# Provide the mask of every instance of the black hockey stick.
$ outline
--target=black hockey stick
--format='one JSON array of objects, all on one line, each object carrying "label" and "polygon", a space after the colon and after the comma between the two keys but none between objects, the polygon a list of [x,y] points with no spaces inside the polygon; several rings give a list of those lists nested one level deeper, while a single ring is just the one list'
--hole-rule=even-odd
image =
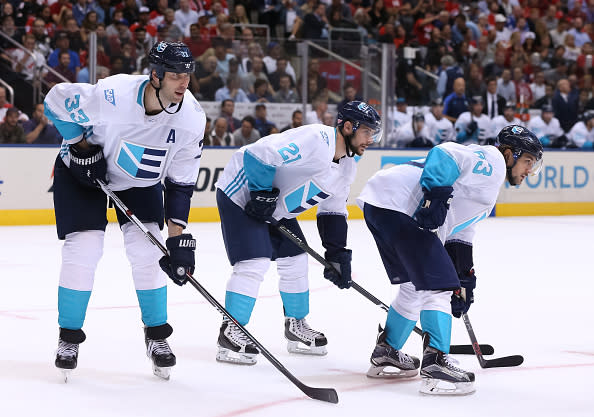
[{"label": "black hockey stick", "polygon": [[[337,270],[328,261],[309,246],[301,239],[285,226],[271,217],[270,223],[286,237],[324,266]],[[389,307],[376,297],[351,279],[351,287],[373,303],[377,305],[386,312],[389,312]],[[472,345],[450,345],[450,353],[455,354],[476,354]],[[494,353],[494,348],[490,345],[480,345],[480,348],[484,355],[489,355]],[[419,336],[423,334],[422,330],[415,326],[414,330]]]},{"label": "black hockey stick", "polygon": [[[212,305],[225,317],[229,318],[256,346],[266,359],[304,393],[310,398],[335,404],[338,403],[338,396],[336,390],[332,388],[317,388],[308,386],[303,383],[290,372],[252,335],[205,289],[193,276],[188,273],[186,275],[191,285]],[[138,227],[151,242],[166,256],[168,256],[167,250],[163,245],[125,205],[105,183],[98,179],[97,182],[101,188],[127,218]]]},{"label": "black hockey stick", "polygon": [[523,363],[524,359],[521,355],[516,355],[486,360],[483,356],[481,347],[478,343],[474,332],[468,316],[466,313],[462,313],[462,317],[474,349],[474,352],[482,368],[509,367],[518,366]]}]

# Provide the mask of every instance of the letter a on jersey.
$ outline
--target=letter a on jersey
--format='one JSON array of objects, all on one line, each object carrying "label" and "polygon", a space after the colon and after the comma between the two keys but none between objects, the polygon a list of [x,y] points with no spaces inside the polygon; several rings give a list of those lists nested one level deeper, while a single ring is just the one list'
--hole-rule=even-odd
[{"label": "letter a on jersey", "polygon": [[171,129],[167,138],[166,142],[169,143],[175,143],[175,130],[173,129]]}]

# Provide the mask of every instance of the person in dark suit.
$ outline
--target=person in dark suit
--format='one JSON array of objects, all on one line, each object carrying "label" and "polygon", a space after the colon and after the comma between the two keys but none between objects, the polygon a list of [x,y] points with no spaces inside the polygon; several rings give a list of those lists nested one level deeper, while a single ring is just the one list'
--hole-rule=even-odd
[{"label": "person in dark suit", "polygon": [[566,133],[570,131],[573,126],[578,120],[579,93],[578,90],[572,90],[569,81],[564,78],[557,82],[557,89],[554,94],[552,102],[555,116],[559,121],[562,128]]},{"label": "person in dark suit", "polygon": [[[547,82],[545,85],[545,95],[540,98],[534,102],[533,107],[532,105],[533,108],[542,110],[543,106],[551,106],[552,108],[552,101],[554,94],[554,87],[551,83]],[[586,108],[589,107],[587,103]],[[594,101],[593,104],[594,106]]]},{"label": "person in dark suit", "polygon": [[303,39],[321,39],[328,36],[327,30],[328,22],[326,15],[326,5],[320,1],[316,7],[313,12],[308,14],[304,16],[303,35]]},{"label": "person in dark suit", "polygon": [[483,96],[482,95],[484,105],[482,113],[487,115],[492,119],[499,115],[503,115],[506,102],[505,98],[497,94],[497,80],[494,76],[487,79],[487,90]]}]

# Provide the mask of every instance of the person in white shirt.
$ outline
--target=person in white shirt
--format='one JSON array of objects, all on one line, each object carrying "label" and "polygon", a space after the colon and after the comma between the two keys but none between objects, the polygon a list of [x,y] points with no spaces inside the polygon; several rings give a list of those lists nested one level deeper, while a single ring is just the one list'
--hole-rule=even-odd
[{"label": "person in white shirt", "polygon": [[25,77],[25,80],[32,81],[38,68],[45,64],[45,58],[41,53],[35,50],[35,38],[33,34],[26,34],[23,41],[25,48],[30,52],[28,53],[19,48],[9,49],[7,53],[12,59],[12,70],[21,74]]},{"label": "person in white shirt", "polygon": [[534,76],[534,82],[530,84],[530,88],[532,92],[534,102],[535,102],[545,95],[546,86],[545,82],[544,71],[537,71]]},{"label": "person in white shirt", "polygon": [[445,142],[455,140],[455,135],[454,124],[443,115],[443,101],[441,98],[437,98],[432,101],[430,112],[425,115],[425,125],[428,130],[428,138],[436,145]]},{"label": "person in white shirt", "polygon": [[583,120],[575,124],[567,135],[569,142],[567,147],[574,147],[592,150],[594,146],[594,111],[588,111],[583,115]]},{"label": "person in white shirt", "polygon": [[554,111],[552,106],[547,104],[542,106],[541,115],[532,118],[528,123],[527,128],[533,132],[539,139],[543,146],[547,147],[551,146],[556,148],[558,143],[560,146],[567,143],[567,139],[563,130],[560,126],[559,120],[554,117]]},{"label": "person in white shirt", "polygon": [[414,114],[410,122],[404,124],[397,129],[395,139],[396,146],[400,148],[404,147],[421,148],[430,148],[434,146],[433,142],[430,138],[429,130],[425,124],[425,119],[423,114],[418,112]]},{"label": "person in white shirt", "polygon": [[198,13],[190,8],[189,4],[189,0],[179,0],[179,9],[174,12],[175,18],[174,23],[177,24],[184,34],[184,36],[189,36],[189,26],[194,23],[198,22]]},{"label": "person in white shirt", "polygon": [[504,108],[504,114],[496,117],[492,120],[494,135],[498,134],[505,126],[514,125],[518,125],[522,126],[524,125],[521,120],[515,117],[516,104],[512,102],[507,102]]},{"label": "person in white shirt", "polygon": [[470,101],[470,105],[471,111],[462,113],[455,122],[456,140],[457,142],[465,144],[476,143],[481,144],[486,144],[488,140],[494,137],[493,126],[492,121],[489,117],[482,113],[483,105],[481,96],[473,96]]},{"label": "person in white shirt", "polygon": [[497,82],[497,94],[501,95],[507,102],[511,101],[516,102],[516,90],[515,85],[511,78],[511,71],[507,68],[503,70],[501,77]]}]

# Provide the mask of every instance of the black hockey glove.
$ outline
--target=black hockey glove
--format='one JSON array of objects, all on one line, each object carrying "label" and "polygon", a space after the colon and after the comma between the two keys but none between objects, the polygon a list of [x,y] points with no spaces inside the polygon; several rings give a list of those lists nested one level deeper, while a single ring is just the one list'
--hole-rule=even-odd
[{"label": "black hockey glove", "polygon": [[469,137],[473,135],[476,131],[478,129],[478,125],[476,121],[473,120],[467,125],[465,130],[467,137]]},{"label": "black hockey glove", "polygon": [[107,183],[106,177],[107,167],[105,159],[101,147],[97,145],[90,145],[90,148],[86,150],[80,150],[76,145],[72,145],[69,147],[70,157],[70,170],[78,181],[85,186],[94,188],[98,186],[96,182],[97,179]]},{"label": "black hockey glove", "polygon": [[348,249],[342,249],[342,250],[331,255],[329,255],[327,251],[325,254],[325,259],[335,268],[325,267],[324,272],[324,277],[336,285],[341,289],[346,289],[351,287],[351,269],[352,251]]},{"label": "black hockey glove", "polygon": [[274,188],[270,191],[262,190],[250,192],[251,200],[247,202],[244,210],[247,215],[259,221],[264,222],[270,219],[275,211],[280,189]]},{"label": "black hockey glove", "polygon": [[474,301],[473,291],[476,286],[476,277],[473,269],[464,274],[459,274],[459,277],[461,288],[454,291],[451,301],[452,315],[457,318],[460,318],[463,313],[467,313],[471,305]]},{"label": "black hockey glove", "polygon": [[195,255],[196,241],[191,234],[182,234],[178,236],[171,237],[166,240],[166,245],[170,256],[164,256],[158,261],[161,268],[176,284],[181,286],[187,282],[187,278],[186,273],[193,274],[195,265]]},{"label": "black hockey glove", "polygon": [[420,227],[426,230],[434,231],[440,227],[445,221],[452,197],[453,188],[450,186],[442,186],[440,187],[435,187],[430,190],[423,188],[424,198],[420,208],[416,212],[414,217]]}]

